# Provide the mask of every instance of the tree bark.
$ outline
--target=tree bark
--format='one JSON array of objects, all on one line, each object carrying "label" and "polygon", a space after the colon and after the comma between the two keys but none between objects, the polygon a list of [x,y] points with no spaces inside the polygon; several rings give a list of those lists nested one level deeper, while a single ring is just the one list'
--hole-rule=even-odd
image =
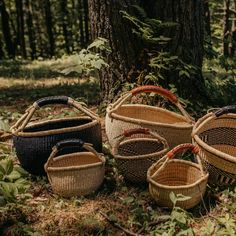
[{"label": "tree bark", "polygon": [[45,22],[47,30],[47,33],[49,41],[49,53],[51,57],[54,56],[55,47],[55,43],[53,31],[52,15],[51,12],[51,4],[50,0],[44,0],[44,5],[45,13],[46,19],[45,17]]},{"label": "tree bark", "polygon": [[32,8],[31,1],[29,0],[25,0],[25,4],[27,15],[26,21],[28,30],[28,34],[30,49],[31,49],[30,53],[31,57],[32,60],[36,58],[36,49],[35,34],[33,22],[32,12]]},{"label": "tree bark", "polygon": [[14,44],[12,40],[11,31],[10,33],[9,17],[8,12],[7,12],[4,0],[0,0],[0,10],[1,16],[2,28],[3,36],[5,41],[7,53],[8,53],[9,57],[14,57],[15,55],[15,48]]},{"label": "tree bark", "polygon": [[[190,78],[180,78],[179,74],[171,71],[167,74],[165,84],[171,83],[175,85],[180,96],[193,100],[200,97],[205,98],[204,85],[204,81],[201,70],[203,61],[203,57],[204,51],[203,47],[204,33],[204,15],[203,0],[197,0],[193,1],[185,0],[178,0],[180,1],[168,0],[164,1],[160,0],[143,0],[143,4],[150,18],[157,18],[163,22],[175,22],[179,24],[173,31],[173,28],[165,28],[162,33],[163,35],[172,39],[167,45],[164,50],[169,52],[173,55],[177,55],[179,59],[188,64],[192,65],[198,69],[190,75]],[[192,92],[190,88],[194,89]]]},{"label": "tree bark", "polygon": [[138,59],[140,50],[140,46],[138,41],[135,37],[129,24],[125,21],[120,13],[121,9],[125,11],[130,12],[129,8],[132,4],[136,4],[136,0],[122,0],[118,1],[114,0],[88,0],[92,39],[96,39],[98,37],[106,38],[109,42],[111,48],[111,52],[107,58],[109,66],[109,68],[106,68],[101,71],[100,76],[101,97],[103,102],[110,102],[120,91],[122,86],[121,85],[126,82],[128,78],[131,71],[135,69],[138,65]]},{"label": "tree bark", "polygon": [[233,57],[235,53],[236,41],[236,0],[234,0],[233,3],[233,11],[234,9],[232,23],[231,32],[232,36],[230,48],[229,47],[230,52],[231,53],[229,53],[231,57]]}]

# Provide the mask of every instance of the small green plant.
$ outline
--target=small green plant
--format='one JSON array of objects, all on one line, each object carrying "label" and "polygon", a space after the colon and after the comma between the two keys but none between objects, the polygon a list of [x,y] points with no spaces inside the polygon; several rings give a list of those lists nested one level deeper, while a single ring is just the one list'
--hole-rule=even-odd
[{"label": "small green plant", "polygon": [[104,52],[108,53],[110,52],[110,48],[106,39],[102,38],[97,38],[96,40],[87,47],[87,49],[83,49],[77,54],[75,54],[69,57],[70,63],[71,64],[60,72],[66,75],[67,75],[73,72],[80,75],[90,76],[97,77],[97,74],[99,70],[103,67],[107,67],[108,65],[105,58],[102,54]]},{"label": "small green plant", "polygon": [[28,181],[24,178],[28,175],[22,168],[18,166],[14,166],[12,160],[8,158],[6,158],[0,161],[0,205],[4,205],[8,202],[16,202],[21,199],[23,198],[23,199],[30,196],[29,194],[26,194],[26,190],[28,189],[30,185]]}]

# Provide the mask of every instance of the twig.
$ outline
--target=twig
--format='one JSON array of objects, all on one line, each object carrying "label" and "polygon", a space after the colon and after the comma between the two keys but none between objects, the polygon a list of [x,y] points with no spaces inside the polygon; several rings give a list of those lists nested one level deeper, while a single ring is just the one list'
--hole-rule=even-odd
[{"label": "twig", "polygon": [[[153,226],[158,224],[163,223],[169,220],[170,218],[170,216],[165,216],[167,217],[161,217],[155,221],[150,222],[149,221],[148,226]],[[139,235],[144,231],[144,227],[143,227],[136,233]]]},{"label": "twig", "polygon": [[117,222],[115,222],[109,218],[106,214],[100,211],[100,213],[109,223],[118,228],[124,232],[128,235],[135,236],[142,236],[140,235],[135,233],[128,230],[122,226]]}]

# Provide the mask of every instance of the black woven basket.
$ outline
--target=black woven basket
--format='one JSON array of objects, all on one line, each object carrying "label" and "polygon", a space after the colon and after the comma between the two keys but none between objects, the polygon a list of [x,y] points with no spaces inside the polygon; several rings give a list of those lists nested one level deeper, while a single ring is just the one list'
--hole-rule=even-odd
[{"label": "black woven basket", "polygon": [[[82,105],[71,98],[64,96],[57,97],[49,97],[43,98],[35,102],[12,128],[13,138],[13,142],[17,156],[23,168],[32,174],[37,175],[45,175],[44,166],[51,152],[53,146],[60,141],[67,139],[78,138],[83,140],[86,142],[91,143],[98,152],[102,152],[102,145],[101,124],[98,116]],[[36,110],[41,107],[50,104],[63,104],[72,106],[86,114],[86,116],[71,118],[65,118],[49,120],[41,122],[37,122],[32,124],[28,124]]]}]

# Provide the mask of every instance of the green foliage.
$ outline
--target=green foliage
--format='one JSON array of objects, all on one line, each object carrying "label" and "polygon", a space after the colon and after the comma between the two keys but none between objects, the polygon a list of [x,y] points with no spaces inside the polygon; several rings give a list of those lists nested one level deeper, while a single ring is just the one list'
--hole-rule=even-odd
[{"label": "green foliage", "polygon": [[14,166],[13,161],[7,158],[0,161],[0,201],[1,199],[0,205],[4,205],[7,202],[15,202],[20,198],[30,197],[26,194],[26,190],[28,189],[30,185],[28,181],[24,178],[28,175],[22,168],[18,166]]},{"label": "green foliage", "polygon": [[[109,53],[110,51],[107,40],[103,38],[98,38],[85,49],[82,49],[78,54],[74,54],[74,55],[70,57],[71,62],[69,66],[61,71],[63,74],[67,75],[73,72],[74,72],[79,75],[92,76],[97,77],[98,75],[97,74],[99,70],[103,67],[107,67],[108,65],[105,60],[107,60],[101,54],[102,52]],[[96,52],[99,49],[100,53]]]}]

